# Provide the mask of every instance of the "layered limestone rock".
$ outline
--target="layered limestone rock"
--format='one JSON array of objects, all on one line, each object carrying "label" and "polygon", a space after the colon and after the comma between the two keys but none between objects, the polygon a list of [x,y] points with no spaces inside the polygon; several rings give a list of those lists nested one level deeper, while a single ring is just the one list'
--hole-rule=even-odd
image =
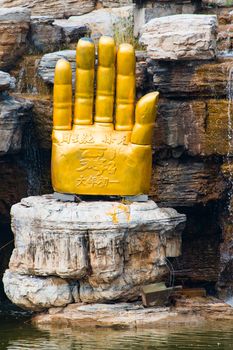
[{"label": "layered limestone rock", "polygon": [[54,82],[54,73],[56,64],[59,59],[63,58],[67,59],[70,63],[72,68],[73,76],[73,83],[75,78],[76,64],[76,51],[74,50],[61,50],[63,51],[59,51],[43,55],[39,63],[37,72],[40,77],[47,83],[49,84],[53,84]]},{"label": "layered limestone rock", "polygon": [[[52,332],[55,326],[56,332],[61,328],[61,335],[64,331],[62,325],[66,326],[65,330],[67,335],[67,326],[83,328],[92,327],[107,327],[136,328],[138,337],[138,331],[143,328],[150,328],[149,337],[155,329],[157,334],[159,327],[163,330],[172,325],[183,325],[187,326],[201,324],[206,321],[211,322],[211,330],[213,330],[213,322],[226,321],[232,322],[233,318],[233,310],[231,306],[213,297],[206,298],[202,297],[186,298],[183,297],[176,300],[176,306],[170,308],[162,307],[164,308],[154,307],[144,308],[142,305],[135,303],[101,304],[87,305],[73,304],[63,308],[50,309],[48,314],[41,314],[34,317],[33,322],[41,331]],[[106,335],[99,340],[100,348],[106,340]],[[79,337],[82,332],[74,332]],[[67,347],[67,343],[63,346]],[[108,335],[110,331],[108,328]],[[183,333],[183,327],[181,332]]]},{"label": "layered limestone rock", "polygon": [[13,89],[15,88],[15,78],[13,78],[10,74],[6,72],[0,71],[0,92]]},{"label": "layered limestone rock", "polygon": [[27,35],[29,30],[30,18],[30,10],[18,7],[14,7],[9,9],[0,8],[0,68],[6,68],[11,66],[15,64],[17,59],[23,55],[25,51],[27,44]]},{"label": "layered limestone rock", "polygon": [[72,43],[76,44],[81,37],[85,36],[91,32],[87,26],[79,25],[74,24],[70,26],[68,25],[64,27],[64,26],[57,25],[55,19],[50,16],[34,16],[31,18],[30,35],[30,43],[33,49],[37,52],[50,52],[58,50],[64,47],[68,47]]},{"label": "layered limestone rock", "polygon": [[165,62],[153,60],[148,60],[148,73],[151,78],[151,88],[160,91],[163,95],[171,97],[184,97],[188,98],[199,97],[213,97],[213,98],[226,96],[228,83],[232,81],[232,77],[229,76],[232,65],[232,59],[228,58],[219,58],[212,62],[195,61],[181,62],[183,61],[175,62]]},{"label": "layered limestone rock", "polygon": [[56,20],[54,23],[55,26],[61,27],[66,35],[71,35],[72,32],[78,28],[88,28],[90,32],[92,38],[97,41],[101,35],[107,35],[114,36],[118,39],[124,38],[124,36],[128,36],[132,35],[133,31],[133,5],[118,8],[100,9],[91,12],[85,15],[81,16],[73,16],[66,20]]},{"label": "layered limestone rock", "polygon": [[232,6],[232,1],[230,0],[202,0],[203,4],[209,6],[215,6],[213,7],[217,6],[221,7],[228,6]]},{"label": "layered limestone rock", "polygon": [[14,153],[19,152],[21,148],[22,136],[23,128],[26,122],[30,120],[32,105],[33,104],[28,101],[7,96],[0,96],[0,131],[1,135],[0,144],[0,156],[9,153]]},{"label": "layered limestone rock", "polygon": [[180,155],[184,151],[193,156],[200,155],[202,156],[231,154],[233,147],[233,141],[228,138],[230,118],[229,111],[230,102],[226,99],[190,100],[160,99],[157,122],[155,130],[154,145],[156,149],[162,149],[167,147],[172,148],[179,148]]},{"label": "layered limestone rock", "polygon": [[156,202],[158,202],[163,205],[176,206],[192,206],[199,203],[205,204],[211,201],[216,201],[222,199],[227,188],[226,182],[221,174],[219,165],[214,163],[189,160],[184,163],[178,159],[168,159],[170,160],[159,161],[153,171],[152,178],[152,186],[150,192],[150,194]]},{"label": "layered limestone rock", "polygon": [[217,23],[216,16],[206,15],[191,15],[180,15],[170,16],[152,19],[144,26],[142,28],[140,32],[140,43],[147,46],[147,52],[149,57],[158,60],[182,60],[205,59],[213,59],[216,55],[216,27]]},{"label": "layered limestone rock", "polygon": [[99,2],[98,0],[98,5],[102,5],[105,8],[120,7],[132,4],[134,2],[131,0],[100,0]]},{"label": "layered limestone rock", "polygon": [[32,17],[31,21],[30,32],[30,41],[36,51],[43,52],[49,52],[57,50],[60,48],[63,42],[63,34],[61,28],[57,27],[58,26],[53,26],[54,21],[53,17],[45,16],[40,16],[38,17]]},{"label": "layered limestone rock", "polygon": [[62,18],[74,15],[81,15],[88,12],[94,10],[95,4],[95,0],[49,0],[45,1],[41,0],[0,0],[0,6],[4,8],[11,8],[17,6],[21,6],[25,8],[30,9],[33,16],[50,15],[56,18]]},{"label": "layered limestone rock", "polygon": [[[16,273],[14,280],[20,290],[21,279],[17,275],[34,276],[32,283],[36,286],[41,281],[41,277],[57,276],[67,280],[71,289],[77,292],[74,299],[90,303],[98,301],[115,300],[132,300],[139,296],[142,285],[161,280],[168,272],[166,265],[166,258],[180,255],[181,235],[185,220],[185,215],[179,214],[173,209],[161,209],[152,201],[141,203],[124,204],[119,202],[96,202],[66,203],[54,200],[50,194],[42,197],[32,197],[26,198],[12,207],[12,228],[15,235],[15,247],[9,264],[10,272]],[[8,296],[14,303],[22,305],[20,292],[16,295],[6,276],[5,281],[5,290]],[[37,308],[46,308],[49,306],[40,304]],[[24,307],[28,307],[26,301]]]},{"label": "layered limestone rock", "polygon": [[199,7],[200,6],[199,2],[194,2],[190,0],[184,1],[185,2],[179,1],[155,1],[157,2],[147,1],[143,2],[136,0],[136,6],[134,12],[134,32],[136,36],[143,25],[149,21],[154,18],[158,18],[166,16],[181,14],[189,14],[198,13]]}]

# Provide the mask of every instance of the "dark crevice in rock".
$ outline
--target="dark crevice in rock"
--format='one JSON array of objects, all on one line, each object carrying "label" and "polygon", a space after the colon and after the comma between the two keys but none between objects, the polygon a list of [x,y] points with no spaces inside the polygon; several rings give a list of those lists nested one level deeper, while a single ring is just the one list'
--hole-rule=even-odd
[{"label": "dark crevice in rock", "polygon": [[219,215],[220,213],[220,206],[218,202],[209,202],[206,206],[200,205],[196,205],[192,208],[180,207],[178,209],[180,213],[185,213],[187,217],[186,226],[182,234],[182,253],[180,257],[169,259],[172,264],[175,271],[175,278],[176,284],[181,284],[188,287],[204,287],[212,294],[217,292],[215,286],[219,276],[220,268],[220,244],[222,241],[222,229],[220,225]]}]

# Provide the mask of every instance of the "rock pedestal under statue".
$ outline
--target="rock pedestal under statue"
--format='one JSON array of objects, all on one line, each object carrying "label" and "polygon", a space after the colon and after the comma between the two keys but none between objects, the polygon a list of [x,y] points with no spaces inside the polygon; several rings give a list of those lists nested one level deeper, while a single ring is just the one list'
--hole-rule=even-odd
[{"label": "rock pedestal under statue", "polygon": [[15,237],[15,247],[10,261],[9,268],[5,273],[3,280],[6,294],[12,302],[24,308],[32,310],[40,310],[55,307],[62,307],[72,303],[96,303],[114,301],[130,301],[139,298],[142,285],[162,280],[167,273],[166,258],[179,256],[181,252],[181,233],[184,227],[185,215],[177,213],[173,208],[160,208],[152,201],[124,204],[118,201],[64,202],[54,199],[52,195],[23,198],[19,204],[12,206],[12,227]]}]

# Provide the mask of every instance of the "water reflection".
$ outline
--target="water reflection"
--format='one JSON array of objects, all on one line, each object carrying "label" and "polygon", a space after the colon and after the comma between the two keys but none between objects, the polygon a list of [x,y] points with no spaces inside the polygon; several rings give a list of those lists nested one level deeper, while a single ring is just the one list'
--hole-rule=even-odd
[{"label": "water reflection", "polygon": [[211,324],[194,327],[170,327],[158,329],[136,330],[115,330],[103,328],[91,329],[85,331],[82,329],[67,327],[40,327],[40,329],[35,328],[29,323],[29,319],[23,315],[17,315],[7,316],[0,316],[0,349],[17,350],[38,349],[43,350],[54,349],[69,350],[127,350],[125,349],[140,350],[165,349],[170,350],[177,349],[181,350],[198,349],[209,349],[213,350],[226,349],[233,349],[233,326],[230,328],[223,324],[217,326]]}]

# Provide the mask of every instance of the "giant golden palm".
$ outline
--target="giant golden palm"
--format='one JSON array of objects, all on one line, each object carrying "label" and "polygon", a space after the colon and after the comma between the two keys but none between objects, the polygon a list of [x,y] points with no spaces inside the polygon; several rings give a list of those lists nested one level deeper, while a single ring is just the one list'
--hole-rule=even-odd
[{"label": "giant golden palm", "polygon": [[86,38],[80,39],[77,46],[76,90],[74,104],[74,117],[72,122],[72,73],[70,65],[66,60],[62,59],[57,62],[55,71],[54,94],[54,109],[53,114],[54,124],[52,140],[52,181],[54,190],[63,193],[95,195],[136,195],[148,193],[150,184],[152,159],[151,150],[151,141],[155,118],[158,92],[150,93],[141,98],[135,106],[135,55],[133,47],[128,44],[121,44],[117,52],[113,38],[104,36],[99,39],[98,54],[98,63],[96,83],[95,110],[94,106],[94,84],[95,50],[93,42]]}]

